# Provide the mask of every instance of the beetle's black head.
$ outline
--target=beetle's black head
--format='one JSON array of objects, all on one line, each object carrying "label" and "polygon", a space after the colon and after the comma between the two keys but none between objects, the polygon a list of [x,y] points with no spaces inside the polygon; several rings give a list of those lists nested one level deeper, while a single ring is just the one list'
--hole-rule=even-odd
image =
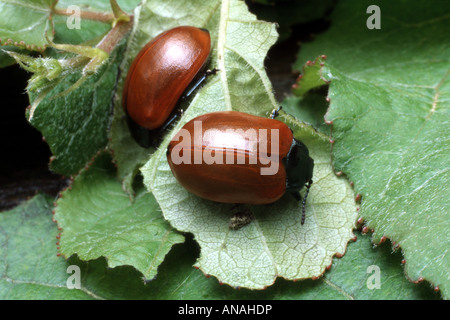
[{"label": "beetle's black head", "polygon": [[309,152],[306,146],[300,141],[293,139],[292,145],[288,154],[283,160],[285,165],[287,178],[286,181],[286,191],[293,193],[297,193],[299,191],[308,183],[312,180],[314,164],[314,160],[309,156]]}]

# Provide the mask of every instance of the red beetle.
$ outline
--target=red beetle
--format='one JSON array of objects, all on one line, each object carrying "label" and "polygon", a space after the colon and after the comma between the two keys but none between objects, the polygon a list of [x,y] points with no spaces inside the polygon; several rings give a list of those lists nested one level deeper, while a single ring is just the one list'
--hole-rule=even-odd
[{"label": "red beetle", "polygon": [[197,75],[203,68],[209,56],[211,43],[209,32],[205,29],[188,26],[181,26],[169,30],[156,37],[143,47],[134,60],[128,71],[123,90],[122,99],[122,105],[126,113],[137,125],[148,130],[153,130],[162,126],[169,117],[180,98]]},{"label": "red beetle", "polygon": [[[202,198],[224,203],[261,204],[268,204],[278,200],[288,191],[300,200],[299,191],[306,185],[308,193],[312,180],[314,161],[310,158],[308,149],[303,143],[295,139],[289,127],[281,121],[256,116],[234,111],[227,111],[204,114],[186,123],[180,131],[174,136],[167,149],[167,156],[170,167],[174,175],[181,185],[194,194]],[[306,194],[303,200],[303,208],[302,225],[304,221]]]}]

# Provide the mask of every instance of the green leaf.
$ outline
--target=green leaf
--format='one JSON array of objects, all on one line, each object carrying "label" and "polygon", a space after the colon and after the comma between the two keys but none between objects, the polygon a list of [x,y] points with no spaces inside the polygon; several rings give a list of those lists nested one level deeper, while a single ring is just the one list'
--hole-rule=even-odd
[{"label": "green leaf", "polygon": [[51,209],[53,200],[42,195],[38,195],[31,200],[26,202],[10,211],[0,213],[0,269],[0,299],[4,300],[29,299],[81,299],[88,298],[87,294],[80,290],[68,290],[65,284],[68,276],[66,272],[67,265],[65,261],[57,256],[56,244],[57,229],[51,218]]},{"label": "green leaf", "polygon": [[[112,53],[107,64],[100,68],[99,72],[89,77],[81,87],[63,96],[56,96],[69,88],[81,78],[80,72],[67,76],[54,89],[50,91],[46,99],[42,100],[34,112],[31,124],[41,132],[49,145],[53,155],[50,167],[53,171],[65,175],[73,175],[83,168],[98,151],[106,147],[108,140],[108,128],[110,121],[110,106],[117,74],[122,53],[120,48]],[[33,101],[36,95],[31,95]]]},{"label": "green leaf", "polygon": [[362,195],[360,215],[365,219],[367,227],[375,230],[372,241],[377,242],[383,237],[387,237],[401,247],[406,260],[405,270],[408,278],[414,281],[427,280],[440,289],[444,297],[450,297],[450,284],[448,273],[450,240],[447,235],[450,228],[449,179],[449,147],[448,122],[450,111],[448,102],[450,95],[450,50],[448,44],[450,33],[449,3],[444,1],[417,1],[407,5],[396,2],[381,1],[377,4],[381,9],[381,30],[370,30],[366,28],[367,3],[356,1],[340,2],[332,16],[332,28],[313,43],[304,46],[297,64],[325,53],[328,58],[321,74],[331,81],[328,97],[332,100],[325,119],[333,122],[333,156],[335,169],[344,172],[355,185],[355,190]]},{"label": "green leaf", "polygon": [[115,99],[115,109],[111,123],[111,127],[109,133],[109,142],[108,147],[112,152],[114,161],[117,166],[117,175],[119,180],[122,181],[122,187],[129,195],[133,195],[133,183],[134,179],[139,172],[139,168],[147,161],[153,151],[153,147],[148,149],[140,147],[131,135],[125,118],[125,114],[121,106],[121,104],[116,94]]},{"label": "green leaf", "polygon": [[154,194],[163,211],[164,216],[177,230],[193,233],[201,248],[201,255],[196,265],[206,274],[213,275],[223,282],[235,287],[261,289],[274,283],[277,276],[292,280],[319,277],[331,262],[333,254],[344,254],[348,240],[353,237],[352,232],[356,217],[356,209],[351,188],[346,181],[335,176],[329,162],[329,147],[327,137],[319,134],[309,126],[288,116],[280,116],[294,131],[295,136],[307,145],[315,162],[314,182],[308,201],[306,222],[304,226],[300,224],[301,208],[289,194],[276,203],[266,206],[249,206],[256,218],[252,223],[236,231],[229,230],[228,223],[233,213],[230,206],[201,199],[189,193],[181,187],[173,176],[166,159],[166,149],[172,135],[185,123],[196,116],[208,112],[232,109],[265,116],[276,106],[269,82],[263,68],[263,61],[268,49],[275,42],[276,33],[272,24],[259,21],[247,12],[242,1],[223,1],[215,13],[210,13],[217,21],[209,20],[209,28],[215,41],[212,65],[220,69],[219,75],[209,80],[207,85],[197,94],[181,121],[165,140],[142,169],[145,184]]},{"label": "green leaf", "polygon": [[4,46],[0,47],[0,68],[2,68],[7,67],[16,63],[16,62],[7,51],[12,52],[20,53],[24,54],[28,53],[27,51],[13,46]]},{"label": "green leaf", "polygon": [[111,29],[111,25],[108,23],[92,20],[86,20],[84,19],[80,21],[80,29],[75,28],[70,30],[67,26],[67,22],[68,16],[56,15],[53,20],[55,27],[55,34],[53,42],[57,43],[72,44],[76,45],[85,44],[90,44],[94,45],[98,43],[105,34]]},{"label": "green leaf", "polygon": [[326,98],[326,92],[324,89],[328,90],[327,84],[330,82],[322,74],[326,58],[324,54],[312,61],[308,60],[302,68],[302,72],[297,78],[296,82],[292,87],[292,91],[293,95],[286,97],[281,104],[284,111],[298,119],[311,124],[315,129],[331,138],[331,133],[330,126],[324,121],[324,115],[328,107],[328,102]]},{"label": "green leaf", "polygon": [[0,10],[2,18],[0,20],[0,44],[7,45],[11,45],[35,51],[44,51],[47,45],[46,37],[53,39],[53,26],[51,18],[52,8],[56,4],[57,0],[0,0]]},{"label": "green leaf", "polygon": [[[129,293],[126,298],[133,294],[140,294],[138,298],[170,300],[262,300],[355,300],[388,299],[392,300],[431,299],[439,299],[439,297],[427,283],[413,284],[406,280],[401,265],[401,252],[393,253],[388,242],[376,248],[372,247],[369,237],[358,234],[357,241],[349,243],[346,255],[341,258],[334,258],[330,270],[322,277],[316,280],[309,280],[295,282],[278,279],[274,285],[264,290],[252,290],[243,288],[236,290],[228,286],[219,284],[215,278],[207,277],[198,270],[191,267],[194,260],[192,252],[197,252],[196,244],[189,237],[186,242],[173,248],[161,266],[157,278],[148,284],[145,293],[137,284]],[[117,280],[127,276],[127,270],[116,268],[110,272],[104,282],[115,281],[115,285],[108,285],[112,288],[124,285]],[[370,270],[375,267],[379,267],[380,283],[379,289],[372,287],[374,273]],[[90,291],[96,292],[95,288],[89,287]]]},{"label": "green leaf", "polygon": [[[369,238],[358,236],[358,241],[349,244],[347,254],[341,259],[334,259],[332,267],[325,277],[314,281],[310,280],[294,283],[279,279],[275,285],[264,291],[235,290],[227,286],[220,286],[214,278],[207,278],[198,270],[192,268],[198,249],[195,243],[189,237],[185,243],[174,246],[160,266],[157,279],[145,284],[141,281],[140,274],[135,269],[127,266],[112,268],[107,268],[107,261],[103,258],[88,262],[73,257],[67,261],[55,255],[57,251],[55,243],[58,232],[56,225],[51,222],[52,199],[39,195],[10,211],[0,213],[0,298],[4,300],[17,299],[167,299],[175,300],[188,299],[370,299],[432,299],[438,297],[426,284],[415,285],[408,282],[404,277],[400,264],[401,256],[399,252],[392,254],[388,243],[384,244],[376,249],[372,248]],[[366,284],[371,274],[366,271],[371,264],[380,267],[380,289],[370,290]],[[66,284],[72,273],[67,271],[69,266],[78,266],[80,270],[81,289],[69,289]]]},{"label": "green leaf", "polygon": [[281,103],[282,109],[287,113],[293,116],[298,120],[301,120],[312,125],[316,129],[320,132],[330,137],[331,135],[330,126],[324,122],[324,114],[328,108],[328,104],[325,99],[323,95],[316,93],[309,93],[303,97],[289,96],[284,99]]},{"label": "green leaf", "polygon": [[152,279],[157,273],[157,268],[173,245],[183,241],[184,237],[174,231],[162,217],[158,204],[152,195],[140,187],[135,198],[132,202],[128,195],[124,193],[119,182],[115,178],[116,173],[112,165],[110,155],[102,154],[89,169],[77,176],[69,189],[62,193],[55,211],[55,218],[62,229],[60,243],[60,251],[62,255],[69,257],[75,254],[83,260],[91,260],[102,256],[107,258],[109,268],[124,265],[132,265],[143,274],[146,279]]},{"label": "green leaf", "polygon": [[[369,237],[357,233],[357,241],[349,244],[346,255],[341,259],[334,259],[330,272],[325,274],[322,285],[330,291],[334,290],[337,292],[329,293],[329,297],[334,299],[340,297],[346,299],[369,300],[399,300],[422,299],[439,299],[439,295],[430,287],[428,283],[416,284],[411,283],[405,278],[402,266],[402,256],[400,251],[393,252],[389,242],[384,243],[374,248]],[[376,278],[379,271],[379,286],[375,286],[378,280]]]},{"label": "green leaf", "polygon": [[[35,58],[15,53],[9,53],[27,70],[34,73],[31,77],[27,88],[31,103],[31,107],[28,111],[28,118],[31,124],[40,131],[48,143],[53,154],[50,165],[52,170],[63,175],[70,175],[75,174],[88,163],[95,154],[106,147],[108,140],[108,135],[111,118],[111,104],[117,78],[119,64],[122,60],[123,41],[118,43],[108,60],[108,54],[98,48],[92,48],[111,27],[111,22],[92,21],[84,18],[80,20],[80,29],[70,29],[65,22],[69,17],[65,15],[64,7],[73,4],[66,1],[59,1],[57,9],[52,9],[55,17],[57,38],[63,42],[56,44],[50,41],[52,49],[45,52],[46,56]],[[112,11],[109,2],[95,1],[91,2],[83,1],[77,4],[81,10],[92,10],[97,12],[93,17],[98,19]],[[137,4],[136,0],[123,1],[124,8],[129,12]],[[29,13],[34,7],[24,6],[22,15]],[[65,51],[62,53],[55,53],[55,49]],[[82,46],[75,46],[71,44],[85,44]],[[3,17],[8,12],[1,12]]]},{"label": "green leaf", "polygon": [[313,61],[308,60],[305,64],[302,69],[302,74],[298,75],[297,82],[293,87],[293,94],[297,96],[302,96],[312,89],[328,83],[328,82],[322,73],[322,67],[324,64],[326,57],[324,54]]},{"label": "green leaf", "polygon": [[[227,286],[218,286],[217,281],[211,278],[207,279],[196,271],[177,266],[174,262],[181,260],[181,264],[188,264],[189,259],[183,256],[181,246],[174,249],[168,256],[167,260],[162,266],[160,275],[151,285],[157,288],[165,288],[160,293],[159,297],[166,299],[248,299],[293,300],[354,300],[389,299],[396,300],[419,299],[439,299],[438,295],[425,282],[419,285],[410,283],[405,279],[401,264],[401,255],[399,251],[393,254],[388,242],[375,249],[371,245],[369,237],[361,236],[358,232],[357,241],[349,243],[345,256],[341,258],[334,258],[330,270],[323,275],[320,279],[297,282],[293,282],[280,279],[272,286],[263,291],[248,290],[243,288],[238,291],[234,290]],[[379,267],[380,283],[379,288],[372,288],[373,266]],[[169,274],[177,274],[177,283],[183,283],[183,287],[177,287],[169,282]]]},{"label": "green leaf", "polygon": [[[131,267],[107,268],[107,262],[102,258],[88,263],[73,256],[67,261],[58,255],[55,243],[59,237],[56,225],[52,220],[53,199],[42,195],[38,195],[10,211],[0,213],[0,300],[69,300],[110,299],[144,299],[158,295],[154,288],[144,284],[140,273]],[[68,269],[69,266],[78,266],[80,270],[80,289],[69,289],[67,283],[73,272]],[[175,261],[176,266],[180,264]]]}]

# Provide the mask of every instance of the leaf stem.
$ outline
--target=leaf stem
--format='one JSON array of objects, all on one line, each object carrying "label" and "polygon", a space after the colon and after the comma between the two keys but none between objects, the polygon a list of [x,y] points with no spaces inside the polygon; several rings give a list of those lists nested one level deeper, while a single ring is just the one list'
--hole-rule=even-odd
[{"label": "leaf stem", "polygon": [[100,42],[95,47],[98,48],[110,54],[114,49],[117,45],[130,30],[133,24],[133,16],[130,16],[130,21],[121,21],[117,22],[114,26]]},{"label": "leaf stem", "polygon": [[[114,22],[115,18],[114,14],[112,13],[100,12],[88,11],[80,10],[80,18],[84,19],[97,21],[106,23],[110,23]],[[70,16],[73,15],[73,12],[67,8],[54,8],[53,10],[53,14],[58,15],[66,16]]]}]

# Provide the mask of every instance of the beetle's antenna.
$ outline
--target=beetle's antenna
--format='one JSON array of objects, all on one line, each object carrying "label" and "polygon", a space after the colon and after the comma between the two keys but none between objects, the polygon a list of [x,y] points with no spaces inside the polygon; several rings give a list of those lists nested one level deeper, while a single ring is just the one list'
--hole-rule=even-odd
[{"label": "beetle's antenna", "polygon": [[308,196],[310,188],[313,182],[311,179],[306,186],[306,192],[303,198],[302,205],[302,212],[301,225],[303,225],[305,221],[306,213],[306,200]]}]

